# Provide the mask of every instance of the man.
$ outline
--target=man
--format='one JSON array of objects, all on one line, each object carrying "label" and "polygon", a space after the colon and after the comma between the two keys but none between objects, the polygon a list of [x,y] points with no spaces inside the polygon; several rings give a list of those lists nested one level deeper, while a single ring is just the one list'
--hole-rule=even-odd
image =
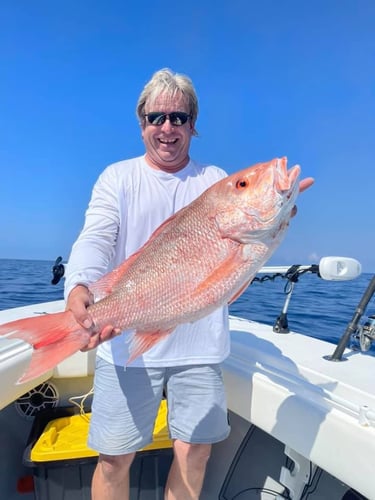
[{"label": "man", "polygon": [[[87,349],[98,347],[94,386],[94,395],[88,445],[99,452],[98,464],[93,477],[92,500],[129,498],[129,470],[136,451],[151,442],[154,422],[165,387],[169,406],[168,418],[169,430],[173,443],[174,456],[165,490],[165,499],[199,499],[212,443],[225,439],[229,433],[226,404],[220,364],[229,355],[229,340],[227,308],[221,308],[208,316],[192,324],[181,325],[170,335],[124,369],[128,358],[127,332],[121,333],[108,327],[92,336]],[[67,268],[65,290],[68,307],[83,326],[89,329],[94,326],[85,308],[93,301],[87,287],[136,251],[146,242],[154,230],[172,214],[192,201],[215,182],[226,176],[226,172],[215,166],[204,166],[190,159],[189,150],[192,136],[196,134],[195,126],[198,113],[198,101],[192,82],[188,77],[164,69],[155,73],[139,97],[137,112],[145,148],[144,156],[116,163],[107,167],[96,182],[86,215],[83,229],[72,249]]]}]

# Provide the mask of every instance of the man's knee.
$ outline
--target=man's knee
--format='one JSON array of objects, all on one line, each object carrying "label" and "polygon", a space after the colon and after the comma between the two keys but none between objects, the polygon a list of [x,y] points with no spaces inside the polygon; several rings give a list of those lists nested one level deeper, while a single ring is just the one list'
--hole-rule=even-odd
[{"label": "man's knee", "polygon": [[174,453],[179,462],[183,462],[187,464],[193,464],[203,466],[206,464],[210,456],[212,445],[210,444],[195,444],[183,442],[184,441],[175,440],[174,445]]},{"label": "man's knee", "polygon": [[130,453],[130,454],[114,456],[101,454],[99,455],[98,464],[98,469],[100,469],[102,475],[104,480],[111,481],[122,481],[124,477],[127,477],[129,473],[130,467],[135,457],[135,453]]}]

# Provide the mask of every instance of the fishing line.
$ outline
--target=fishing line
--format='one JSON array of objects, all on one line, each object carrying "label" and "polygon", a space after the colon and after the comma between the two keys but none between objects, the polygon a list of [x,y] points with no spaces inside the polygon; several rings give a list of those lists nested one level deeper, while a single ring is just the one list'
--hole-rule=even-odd
[{"label": "fishing line", "polygon": [[[92,387],[89,392],[83,395],[70,397],[68,400],[71,404],[76,406],[78,407],[80,411],[80,415],[87,421],[89,421],[89,418],[86,413],[84,406],[84,404],[89,396],[91,396],[94,392],[94,387]],[[80,401],[78,402],[74,401],[76,400]]]}]

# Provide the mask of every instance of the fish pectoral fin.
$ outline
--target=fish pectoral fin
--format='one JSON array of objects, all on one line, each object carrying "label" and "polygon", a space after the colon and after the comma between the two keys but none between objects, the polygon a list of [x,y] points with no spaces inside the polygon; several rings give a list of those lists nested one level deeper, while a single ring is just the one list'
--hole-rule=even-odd
[{"label": "fish pectoral fin", "polygon": [[126,364],[130,364],[133,360],[147,351],[164,338],[168,336],[175,328],[175,327],[166,330],[146,331],[136,331],[131,337],[129,341],[130,342],[129,351],[130,356]]},{"label": "fish pectoral fin", "polygon": [[240,288],[228,302],[228,305],[230,305],[239,298],[242,294],[248,287],[251,283],[253,279],[253,277],[252,277],[247,281],[246,281],[244,285]]},{"label": "fish pectoral fin", "polygon": [[[242,247],[241,245],[217,267],[213,271],[205,280],[201,282],[197,288],[191,293],[192,297],[202,296],[202,301],[204,295],[207,295],[205,302],[208,301],[214,303],[219,299],[222,294],[222,286],[218,286],[218,284],[222,284],[226,281],[229,285],[230,277],[234,275],[238,268],[244,264],[244,259],[242,255]],[[236,294],[240,292],[235,292]]]}]

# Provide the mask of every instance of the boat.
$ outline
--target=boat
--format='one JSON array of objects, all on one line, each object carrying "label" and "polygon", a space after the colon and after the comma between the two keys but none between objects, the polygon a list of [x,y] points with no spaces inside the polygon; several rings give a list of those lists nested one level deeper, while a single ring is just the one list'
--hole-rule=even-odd
[{"label": "boat", "polygon": [[[375,454],[375,356],[366,353],[375,338],[375,318],[365,318],[364,313],[375,288],[375,276],[371,281],[337,345],[293,331],[289,326],[287,312],[295,284],[308,272],[319,278],[335,280],[354,279],[361,273],[360,264],[354,259],[339,257],[326,257],[315,265],[261,268],[259,275],[282,275],[290,286],[282,309],[273,326],[230,315],[231,353],[223,366],[231,429],[230,437],[213,447],[201,496],[202,500],[288,499],[375,500],[374,458]],[[91,402],[95,352],[78,352],[44,375],[25,383],[17,384],[31,357],[31,347],[23,341],[3,338],[0,342],[0,498],[8,500],[78,500],[90,498],[90,483],[96,460],[95,452],[87,448],[85,442]],[[171,448],[165,425],[165,402],[155,425],[153,446],[138,452],[131,473],[131,499],[154,499],[163,497],[163,487],[171,458]],[[64,310],[64,301],[54,301],[0,311],[0,324],[20,318]],[[355,339],[359,347],[356,351],[348,347],[350,339]]]}]

